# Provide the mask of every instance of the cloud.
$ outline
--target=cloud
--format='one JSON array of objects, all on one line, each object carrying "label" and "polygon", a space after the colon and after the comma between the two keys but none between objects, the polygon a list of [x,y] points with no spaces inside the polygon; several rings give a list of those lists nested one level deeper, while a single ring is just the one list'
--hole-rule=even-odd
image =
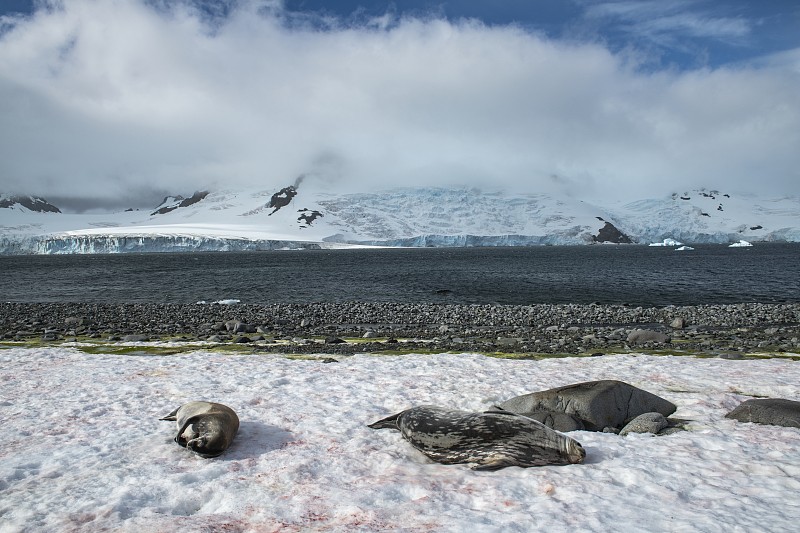
[{"label": "cloud", "polygon": [[0,188],[53,196],[131,197],[131,191],[170,191],[184,195],[205,188],[284,187],[303,174],[320,176],[352,189],[419,184],[480,184],[546,191],[566,183],[587,195],[659,194],[695,186],[799,192],[800,79],[796,61],[715,70],[639,72],[602,45],[566,43],[529,33],[517,27],[485,26],[476,21],[388,16],[349,22],[287,13],[278,2],[230,1],[222,11],[212,13],[185,3],[136,0],[69,0],[25,18],[6,19],[0,38]]},{"label": "cloud", "polygon": [[585,12],[586,17],[620,22],[624,30],[653,40],[673,42],[688,37],[717,39],[730,42],[740,42],[752,32],[751,21],[740,17],[717,15],[709,8],[703,8],[704,2],[695,0],[665,0],[659,1],[631,0],[629,1],[607,2],[590,5]]}]

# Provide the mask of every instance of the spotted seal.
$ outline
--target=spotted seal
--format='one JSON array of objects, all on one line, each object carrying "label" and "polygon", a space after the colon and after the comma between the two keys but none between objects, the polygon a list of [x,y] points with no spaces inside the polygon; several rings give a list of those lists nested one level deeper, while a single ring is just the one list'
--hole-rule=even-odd
[{"label": "spotted seal", "polygon": [[214,457],[220,455],[230,446],[239,427],[239,418],[231,408],[219,403],[200,401],[193,401],[181,406],[160,420],[176,421],[178,430],[174,440],[180,445],[193,451],[203,457]]},{"label": "spotted seal", "polygon": [[526,467],[583,463],[586,454],[579,442],[527,417],[499,409],[480,413],[452,410],[434,406],[418,406],[368,425],[374,429],[390,428],[399,430],[404,438],[413,446],[434,461],[444,464],[471,463],[474,470],[495,470],[510,466]]}]

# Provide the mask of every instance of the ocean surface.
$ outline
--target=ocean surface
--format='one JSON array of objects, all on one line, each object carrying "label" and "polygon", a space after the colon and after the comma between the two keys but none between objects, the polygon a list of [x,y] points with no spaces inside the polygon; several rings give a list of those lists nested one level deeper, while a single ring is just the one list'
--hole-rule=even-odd
[{"label": "ocean surface", "polygon": [[44,256],[0,256],[0,300],[12,302],[111,302],[193,303],[233,299],[246,303],[379,302],[490,304],[589,303],[652,306],[753,302],[771,303],[800,302],[800,244],[758,244],[748,248],[729,248],[723,245],[697,245],[693,251],[678,251],[669,247],[623,246],[571,246],[516,248],[455,248],[330,250],[250,252]]}]

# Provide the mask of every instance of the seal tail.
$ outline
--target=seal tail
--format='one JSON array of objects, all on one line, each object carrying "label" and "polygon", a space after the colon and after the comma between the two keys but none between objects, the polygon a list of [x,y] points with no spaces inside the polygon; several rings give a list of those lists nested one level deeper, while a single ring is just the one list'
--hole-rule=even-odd
[{"label": "seal tail", "polygon": [[398,423],[398,419],[402,412],[401,412],[368,425],[371,429],[382,429],[386,428],[393,429],[399,429]]}]

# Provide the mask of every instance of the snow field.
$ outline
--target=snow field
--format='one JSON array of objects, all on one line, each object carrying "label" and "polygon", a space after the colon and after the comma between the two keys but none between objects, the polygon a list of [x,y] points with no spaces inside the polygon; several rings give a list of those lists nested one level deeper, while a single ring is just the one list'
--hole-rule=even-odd
[{"label": "snow field", "polygon": [[[0,531],[381,531],[642,531],[794,531],[800,512],[800,429],[737,423],[723,416],[749,396],[800,398],[800,363],[785,359],[731,361],[719,359],[633,355],[527,361],[495,359],[477,355],[353,356],[332,364],[270,355],[225,355],[201,351],[175,356],[88,355],[70,348],[0,349],[0,414],[4,428],[0,457]],[[587,448],[587,462],[582,465],[503,469],[495,472],[474,472],[464,465],[439,465],[431,462],[391,430],[370,430],[366,424],[414,405],[431,404],[478,411],[515,395],[595,379],[621,379],[678,404],[674,417],[690,420],[690,431],[663,437],[578,432],[570,433]],[[199,398],[229,404],[240,415],[241,428],[230,450],[216,459],[201,459],[174,443],[175,424],[157,420],[178,405]]]}]

